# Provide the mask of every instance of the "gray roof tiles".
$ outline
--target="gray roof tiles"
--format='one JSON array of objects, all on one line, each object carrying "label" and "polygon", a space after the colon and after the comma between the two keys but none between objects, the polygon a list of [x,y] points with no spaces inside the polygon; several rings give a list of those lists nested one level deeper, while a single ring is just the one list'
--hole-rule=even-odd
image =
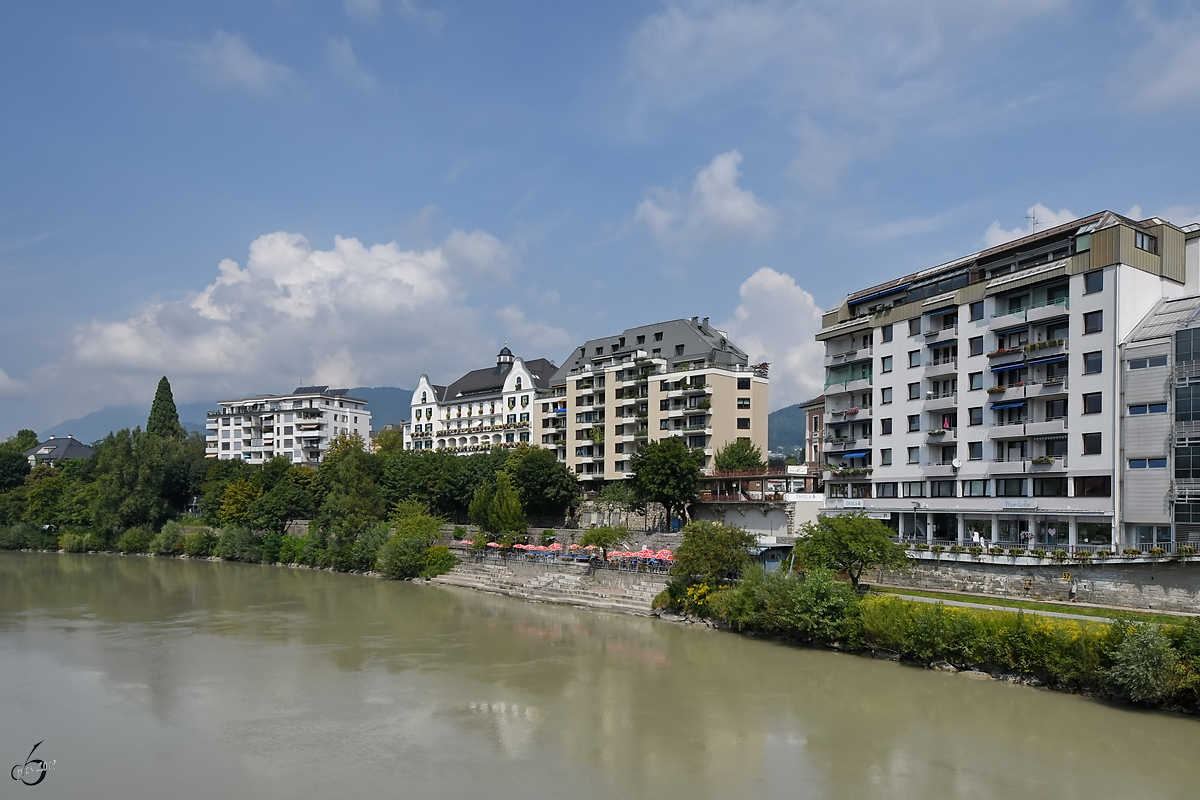
[{"label": "gray roof tiles", "polygon": [[26,458],[33,456],[40,462],[51,462],[61,460],[86,459],[91,458],[94,454],[94,449],[70,437],[52,437],[23,453]]}]

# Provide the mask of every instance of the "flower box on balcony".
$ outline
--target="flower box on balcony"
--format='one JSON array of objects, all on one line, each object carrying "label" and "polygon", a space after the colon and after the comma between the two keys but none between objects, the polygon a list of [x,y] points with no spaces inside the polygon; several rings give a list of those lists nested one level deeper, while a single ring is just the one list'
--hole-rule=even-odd
[{"label": "flower box on balcony", "polygon": [[1015,348],[1001,348],[987,353],[987,357],[989,358],[1013,354],[1022,353],[1023,351],[1022,347],[1017,347]]},{"label": "flower box on balcony", "polygon": [[946,434],[948,429],[938,428],[928,430],[928,436],[940,436]]},{"label": "flower box on balcony", "polygon": [[1032,463],[1038,465],[1050,465],[1054,463],[1056,459],[1051,456],[1039,456],[1031,459]]},{"label": "flower box on balcony", "polygon": [[854,407],[846,410],[845,413],[847,415],[856,415],[861,411],[861,407]]},{"label": "flower box on balcony", "polygon": [[990,387],[986,390],[988,394],[1000,394],[1006,391],[1008,387],[1000,386],[996,386],[994,387]]}]

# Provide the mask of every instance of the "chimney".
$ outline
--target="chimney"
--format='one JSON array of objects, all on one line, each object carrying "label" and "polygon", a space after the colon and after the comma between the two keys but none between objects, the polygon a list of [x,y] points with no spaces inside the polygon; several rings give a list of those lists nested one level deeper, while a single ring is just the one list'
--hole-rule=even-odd
[{"label": "chimney", "polygon": [[710,317],[704,317],[703,319],[703,323],[702,324],[706,329],[709,325]]}]

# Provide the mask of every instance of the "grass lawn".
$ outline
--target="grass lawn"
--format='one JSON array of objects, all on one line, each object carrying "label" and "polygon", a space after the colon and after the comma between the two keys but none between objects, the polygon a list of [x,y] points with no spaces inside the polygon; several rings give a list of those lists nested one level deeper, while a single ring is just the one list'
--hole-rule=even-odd
[{"label": "grass lawn", "polygon": [[1118,610],[1032,601],[986,596],[966,595],[911,589],[872,586],[871,592],[909,595],[951,601],[1034,611],[1046,611],[1109,619],[1118,617],[1135,621],[1162,624],[1181,624],[1186,618],[1133,610]]}]

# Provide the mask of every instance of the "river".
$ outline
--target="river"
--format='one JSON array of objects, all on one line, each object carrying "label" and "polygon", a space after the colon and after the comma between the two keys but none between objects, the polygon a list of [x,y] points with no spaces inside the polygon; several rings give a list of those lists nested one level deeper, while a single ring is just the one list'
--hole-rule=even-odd
[{"label": "river", "polygon": [[49,770],[40,786],[26,787],[5,777],[0,797],[109,798],[319,798],[379,796],[409,798],[851,798],[1193,798],[1200,787],[1200,720],[1107,705],[1090,699],[746,638],[702,628],[517,601],[464,590],[281,567],[158,558],[0,552],[0,760],[21,765],[34,744]]}]

